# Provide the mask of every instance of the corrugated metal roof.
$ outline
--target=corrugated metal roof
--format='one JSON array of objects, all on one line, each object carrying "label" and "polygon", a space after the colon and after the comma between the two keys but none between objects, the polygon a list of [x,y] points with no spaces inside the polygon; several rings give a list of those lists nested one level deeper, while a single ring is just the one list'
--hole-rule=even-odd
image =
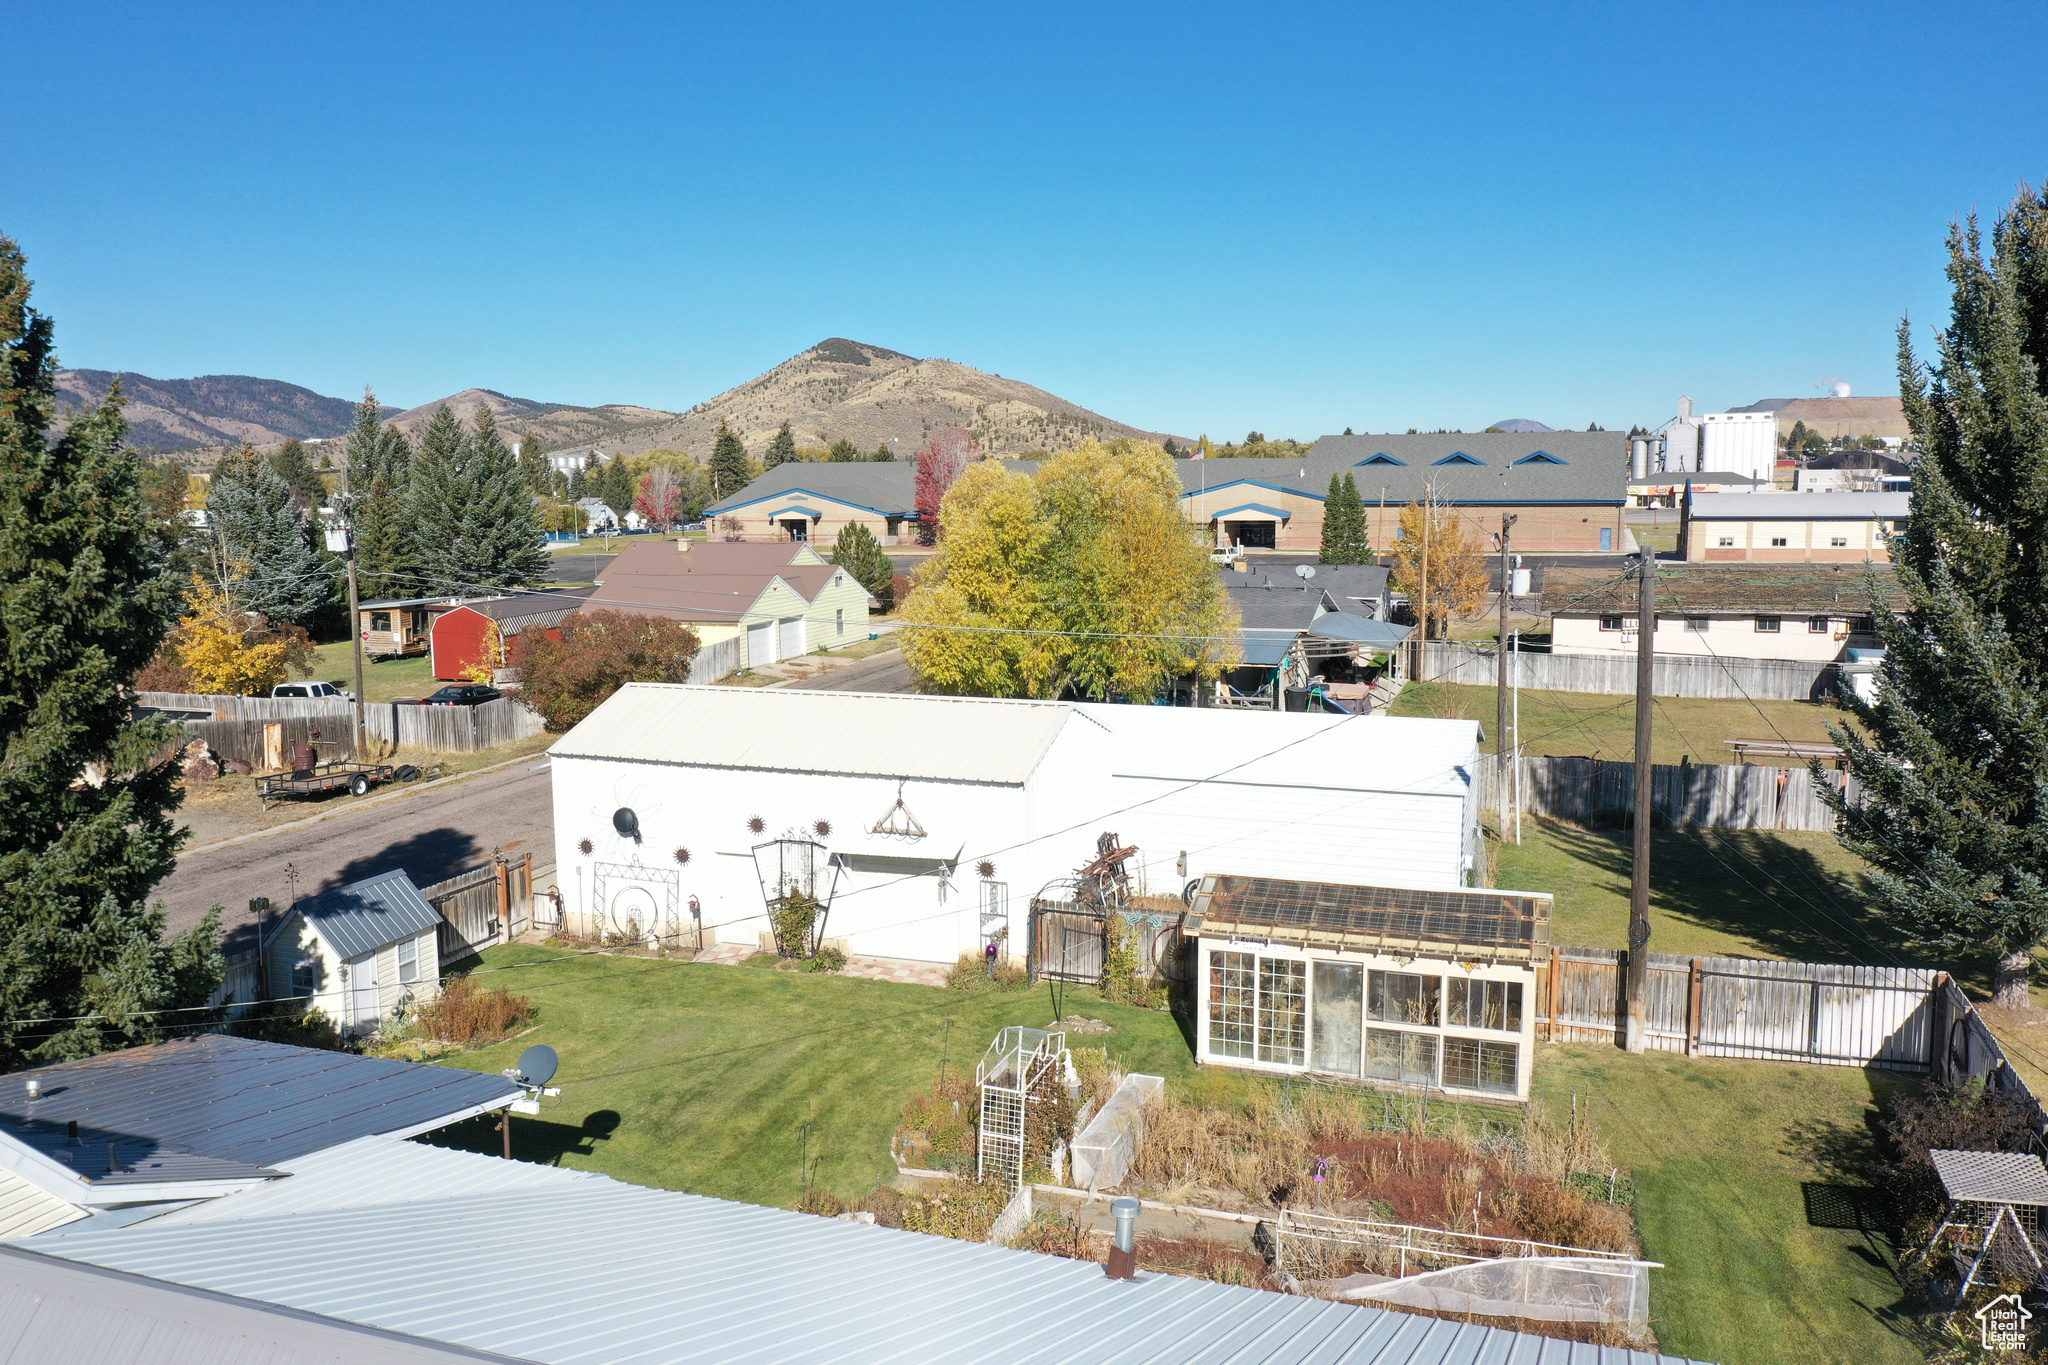
[{"label": "corrugated metal roof", "polygon": [[1412,633],[1413,628],[1372,619],[1348,612],[1336,611],[1319,614],[1307,628],[1309,633],[1320,637],[1345,641],[1376,649],[1390,649],[1398,645]]},{"label": "corrugated metal roof", "polygon": [[1430,795],[1463,794],[1473,780],[1479,734],[1477,721],[1400,717],[1156,707],[1079,703],[1074,708],[1115,736],[1102,748],[1116,776],[1240,784]]},{"label": "corrugated metal roof", "polygon": [[1155,1274],[1115,1282],[1090,1263],[617,1183],[544,1191],[176,1227],[151,1226],[38,1240],[50,1253],[554,1365],[1129,1365],[1482,1365],[1515,1362],[1580,1365],[1669,1360],[1407,1314]]},{"label": "corrugated metal roof", "polygon": [[10,1248],[0,1248],[0,1365],[276,1365],[412,1365],[416,1362],[505,1361],[513,1359],[386,1332],[310,1314]]},{"label": "corrugated metal roof", "polygon": [[1074,710],[1066,703],[901,694],[885,694],[631,683],[621,688],[552,747],[552,756],[618,759],[728,768],[755,768],[1018,785],[1027,779]]},{"label": "corrugated metal roof", "polygon": [[0,1169],[0,1241],[9,1241],[29,1237],[86,1217],[85,1210],[69,1203],[4,1169]]},{"label": "corrugated metal roof", "polygon": [[[0,1081],[0,1135],[15,1137],[26,1119],[61,1130],[67,1121],[191,1155],[266,1166],[369,1134],[423,1131],[453,1117],[506,1102],[524,1092],[504,1077],[439,1066],[377,1059],[219,1035],[200,1035],[16,1073]],[[45,1095],[31,1102],[22,1085],[28,1077],[40,1078]]]},{"label": "corrugated metal roof", "polygon": [[611,1178],[600,1174],[488,1157],[385,1136],[371,1136],[279,1163],[287,1177],[225,1197],[198,1202],[155,1217],[153,1227],[178,1226],[323,1210],[402,1204],[419,1200],[521,1192],[580,1183],[613,1184]]},{"label": "corrugated metal roof", "polygon": [[343,958],[354,958],[439,926],[442,919],[403,870],[395,870],[299,901],[296,907]]}]

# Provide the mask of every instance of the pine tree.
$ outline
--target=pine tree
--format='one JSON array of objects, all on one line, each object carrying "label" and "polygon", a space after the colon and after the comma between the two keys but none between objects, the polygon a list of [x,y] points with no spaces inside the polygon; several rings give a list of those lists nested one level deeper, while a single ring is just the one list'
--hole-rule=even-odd
[{"label": "pine tree", "polygon": [[829,446],[828,460],[832,462],[858,462],[864,458],[856,445],[848,439],[842,438]]},{"label": "pine tree", "polygon": [[623,454],[619,454],[600,468],[592,483],[594,495],[600,497],[616,516],[623,518],[632,509],[637,490],[637,483]]},{"label": "pine tree", "polygon": [[790,421],[785,420],[771,441],[764,455],[764,469],[770,469],[798,460],[797,449]]},{"label": "pine tree", "polygon": [[1343,562],[1340,557],[1346,534],[1344,522],[1341,480],[1339,474],[1332,472],[1324,502],[1318,561],[1324,564],[1333,564]]},{"label": "pine tree", "polygon": [[709,470],[713,486],[714,500],[727,497],[745,487],[752,477],[749,459],[744,446],[737,434],[733,433],[722,419],[715,439]]},{"label": "pine tree", "polygon": [[[75,1056],[163,1036],[163,1016],[141,1013],[201,1006],[221,979],[218,906],[194,929],[162,943],[163,912],[149,904],[150,890],[172,870],[182,835],[171,818],[181,799],[176,758],[181,732],[157,720],[134,720],[125,687],[157,650],[179,609],[181,587],[170,572],[139,492],[140,465],[125,441],[118,389],[53,441],[47,436],[56,398],[52,325],[32,309],[23,256],[14,240],[0,239],[0,514],[0,887],[0,1020],[65,1019],[60,1025],[0,1022],[0,1067]],[[207,1021],[204,1012],[167,1016],[181,1024]],[[88,770],[106,773],[99,785],[78,780]]]},{"label": "pine tree", "polygon": [[530,490],[537,496],[547,496],[551,489],[551,467],[548,462],[546,448],[540,438],[529,432],[520,437],[517,459],[522,478]]},{"label": "pine tree", "polygon": [[1907,610],[1896,617],[1871,581],[1872,612],[1885,647],[1876,703],[1850,702],[1869,738],[1843,727],[1833,731],[1862,790],[1853,804],[1816,783],[1839,813],[1838,839],[1869,862],[1874,900],[1906,937],[1950,961],[1993,956],[1994,1003],[2024,1008],[2033,950],[2048,936],[2048,660],[2040,645],[2048,626],[2048,246],[2048,203],[2026,189],[1995,223],[1989,260],[1975,219],[1949,230],[1947,274],[1952,286],[1951,319],[1931,370],[1916,357],[1904,322],[1897,333],[1901,390],[1908,422],[1922,455],[1913,467],[1910,517],[1891,554]]},{"label": "pine tree", "polygon": [[207,513],[219,574],[234,581],[236,597],[246,608],[273,619],[305,624],[330,605],[335,587],[331,572],[314,549],[311,533],[288,487],[254,450],[246,444],[219,461],[209,487]]},{"label": "pine tree", "polygon": [[564,492],[570,500],[578,500],[592,495],[584,468],[579,464],[569,475]]},{"label": "pine tree", "polygon": [[423,437],[410,495],[414,537],[427,591],[467,594],[513,590],[545,582],[549,563],[535,499],[488,409],[480,407],[467,434],[445,406],[436,412]]},{"label": "pine tree", "polygon": [[381,421],[381,405],[367,387],[364,399],[357,405],[356,419],[345,447],[360,598],[365,601],[416,596],[418,563],[411,536],[405,498],[411,467],[411,447],[401,431]]},{"label": "pine tree", "polygon": [[1353,477],[1348,471],[1342,476],[1332,473],[1325,503],[1319,562],[1332,565],[1352,565],[1370,562],[1369,530],[1364,507]]},{"label": "pine tree", "polygon": [[829,562],[843,568],[873,595],[887,601],[895,568],[868,527],[857,522],[850,522],[839,532],[829,557]]},{"label": "pine tree", "polygon": [[297,505],[302,513],[312,513],[324,504],[327,497],[327,487],[312,464],[299,440],[293,438],[287,440],[280,449],[269,457],[270,467],[290,490]]}]

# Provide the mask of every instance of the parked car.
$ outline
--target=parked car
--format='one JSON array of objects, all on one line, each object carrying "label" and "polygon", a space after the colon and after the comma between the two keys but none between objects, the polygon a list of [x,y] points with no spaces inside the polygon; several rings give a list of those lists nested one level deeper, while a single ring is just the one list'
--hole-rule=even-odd
[{"label": "parked car", "polygon": [[277,685],[270,694],[272,698],[293,699],[354,700],[354,694],[327,682],[290,682]]},{"label": "parked car", "polygon": [[462,706],[473,706],[500,698],[503,694],[495,688],[479,684],[453,684],[440,689],[421,701],[421,705]]}]

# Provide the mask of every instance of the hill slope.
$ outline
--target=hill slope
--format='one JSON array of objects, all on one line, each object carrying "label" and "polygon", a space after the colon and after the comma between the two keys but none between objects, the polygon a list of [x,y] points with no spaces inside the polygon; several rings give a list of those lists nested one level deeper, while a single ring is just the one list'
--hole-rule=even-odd
[{"label": "hill slope", "polygon": [[[354,405],[350,400],[328,397],[286,382],[239,375],[216,375],[165,381],[129,372],[120,376],[128,400],[125,410],[133,444],[144,450],[179,450],[249,444],[278,444],[289,438],[325,438],[345,435],[353,421]],[[110,370],[61,370],[57,375],[59,420],[103,401],[116,374]]]}]

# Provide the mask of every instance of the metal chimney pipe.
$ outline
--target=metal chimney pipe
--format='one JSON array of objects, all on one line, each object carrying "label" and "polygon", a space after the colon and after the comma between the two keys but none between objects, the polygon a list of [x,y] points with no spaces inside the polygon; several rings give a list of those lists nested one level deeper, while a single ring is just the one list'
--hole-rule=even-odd
[{"label": "metal chimney pipe", "polygon": [[70,1120],[67,1124],[67,1137],[66,1146],[71,1147],[78,1147],[82,1145],[79,1135],[79,1124],[77,1120]]},{"label": "metal chimney pipe", "polygon": [[1135,1229],[1143,1205],[1134,1198],[1120,1198],[1113,1201],[1111,1211],[1115,1221],[1114,1243],[1106,1265],[1106,1274],[1110,1279],[1135,1279]]}]

